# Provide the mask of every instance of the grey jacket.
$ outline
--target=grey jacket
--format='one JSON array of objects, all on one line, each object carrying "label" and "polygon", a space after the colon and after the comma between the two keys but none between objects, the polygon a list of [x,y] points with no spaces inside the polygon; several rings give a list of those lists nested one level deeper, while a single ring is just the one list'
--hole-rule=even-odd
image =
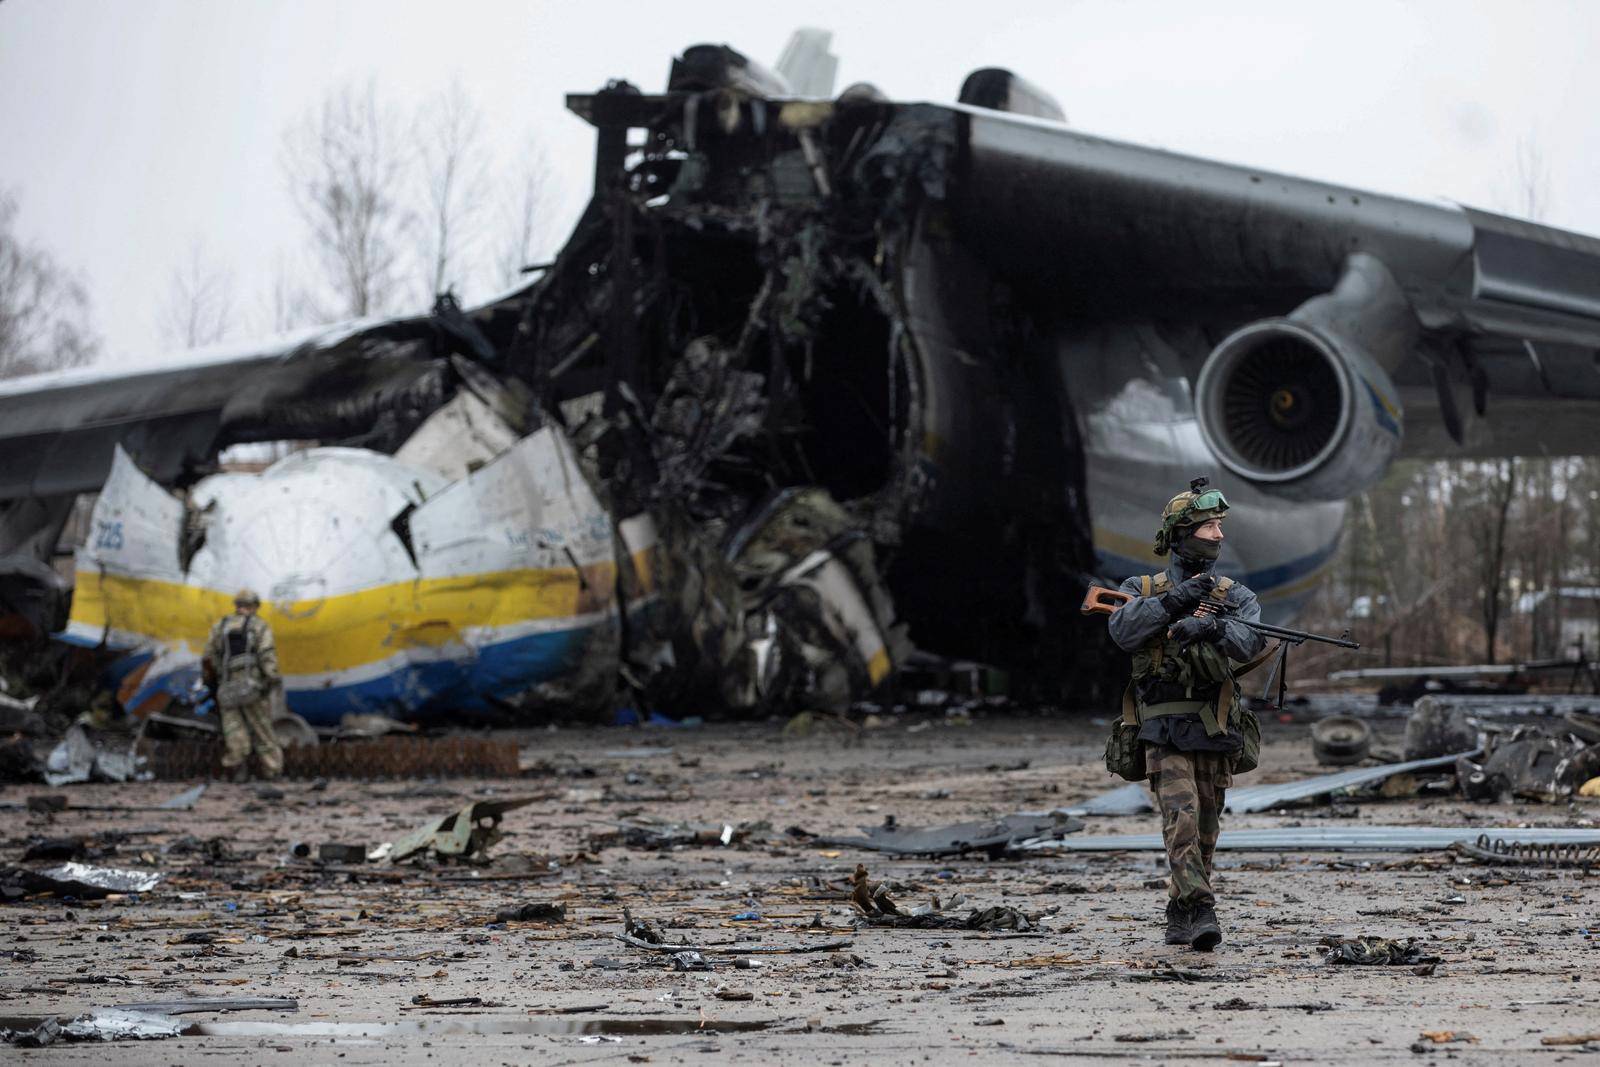
[{"label": "grey jacket", "polygon": [[[1141,597],[1142,584],[1139,577],[1131,577],[1121,584],[1121,591],[1136,597],[1111,614],[1108,626],[1113,641],[1125,651],[1132,652],[1143,647],[1178,619],[1170,617],[1157,596]],[[1223,635],[1218,647],[1235,663],[1248,661],[1260,653],[1267,643],[1264,636],[1234,620],[1259,621],[1261,613],[1255,594],[1241,583],[1236,582],[1228,589],[1223,620]],[[1184,575],[1175,561],[1165,570],[1169,581],[1175,586],[1184,580]]]}]

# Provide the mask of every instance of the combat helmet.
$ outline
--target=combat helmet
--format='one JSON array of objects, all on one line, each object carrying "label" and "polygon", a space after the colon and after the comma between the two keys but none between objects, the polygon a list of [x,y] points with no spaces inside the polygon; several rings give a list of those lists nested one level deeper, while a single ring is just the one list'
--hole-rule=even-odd
[{"label": "combat helmet", "polygon": [[241,589],[234,595],[233,602],[236,607],[250,606],[259,608],[261,601],[259,595],[249,588]]},{"label": "combat helmet", "polygon": [[1176,495],[1168,502],[1163,511],[1161,527],[1156,534],[1154,552],[1157,556],[1166,556],[1175,544],[1183,539],[1185,529],[1225,515],[1230,505],[1219,490],[1208,489],[1209,479],[1200,476],[1191,481],[1189,490]]}]

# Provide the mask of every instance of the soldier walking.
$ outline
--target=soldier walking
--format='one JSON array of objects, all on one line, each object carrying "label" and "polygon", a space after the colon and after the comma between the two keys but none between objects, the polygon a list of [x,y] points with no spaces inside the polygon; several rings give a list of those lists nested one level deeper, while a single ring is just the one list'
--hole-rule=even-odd
[{"label": "soldier walking", "polygon": [[210,632],[202,665],[204,681],[213,691],[220,712],[224,745],[223,768],[235,781],[245,781],[249,775],[249,760],[253,750],[262,779],[272,780],[282,775],[283,756],[272,727],[273,693],[282,683],[272,630],[257,613],[261,599],[251,590],[241,590],[234,598],[235,612],[218,621]]},{"label": "soldier walking", "polygon": [[[1206,479],[1195,479],[1189,491],[1173,497],[1164,510],[1154,553],[1174,558],[1164,573],[1128,578],[1120,589],[1134,598],[1112,613],[1108,631],[1119,647],[1134,654],[1131,691],[1151,785],[1162,821],[1169,868],[1166,942],[1209,951],[1222,941],[1211,883],[1212,862],[1226,793],[1235,772],[1251,769],[1255,764],[1239,765],[1246,746],[1235,676],[1240,666],[1263,650],[1264,637],[1233,620],[1258,621],[1261,613],[1255,595],[1241,583],[1212,573],[1223,542],[1222,520],[1229,507],[1221,492],[1205,489]],[[1253,744],[1259,750],[1258,727]]]}]

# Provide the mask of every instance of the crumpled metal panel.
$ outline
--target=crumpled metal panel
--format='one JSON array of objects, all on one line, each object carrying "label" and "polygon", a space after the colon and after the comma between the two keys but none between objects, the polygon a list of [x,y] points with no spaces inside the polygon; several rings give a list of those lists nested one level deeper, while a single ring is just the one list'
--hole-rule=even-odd
[{"label": "crumpled metal panel", "polygon": [[1083,803],[1065,809],[1065,813],[1077,816],[1092,815],[1116,816],[1141,814],[1153,811],[1148,787],[1143,783],[1129,783],[1089,799]]},{"label": "crumpled metal panel", "polygon": [[454,398],[429,416],[395,453],[395,458],[405,464],[424,468],[453,481],[464,478],[478,467],[486,464],[515,445],[518,435],[491,407],[470,390],[461,389]]},{"label": "crumpled metal panel", "polygon": [[[1457,843],[1473,843],[1482,835],[1499,840],[1529,844],[1600,844],[1600,830],[1563,828],[1384,826],[1336,827],[1320,826],[1266,829],[1226,830],[1219,835],[1217,849],[1293,852],[1300,851],[1433,851],[1448,848]],[[1026,850],[1055,850],[1071,852],[1146,851],[1165,850],[1161,834],[1073,836],[1055,840],[1030,843],[1020,846]]]},{"label": "crumpled metal panel", "polygon": [[99,866],[70,861],[59,866],[45,869],[38,872],[41,876],[60,882],[66,887],[88,887],[106,892],[124,893],[147,892],[155,888],[164,877],[161,872]]},{"label": "crumpled metal panel", "polygon": [[1036,814],[1018,813],[998,819],[922,828],[873,826],[861,827],[864,837],[818,837],[812,843],[820,846],[854,848],[897,855],[917,855],[940,856],[982,852],[997,856],[1018,847],[1024,842],[1050,838],[1081,831],[1084,825],[1081,820],[1059,812]]},{"label": "crumpled metal panel", "polygon": [[1263,811],[1294,801],[1338,792],[1381,781],[1398,774],[1455,767],[1456,760],[1462,756],[1472,757],[1482,752],[1481,748],[1470,751],[1432,758],[1355,769],[1281,784],[1250,786],[1228,790],[1225,810],[1238,813]]},{"label": "crumpled metal panel", "polygon": [[[1267,810],[1292,802],[1331,794],[1384,780],[1398,774],[1454,767],[1457,759],[1463,756],[1470,758],[1481,753],[1481,748],[1467,752],[1400,763],[1358,768],[1284,783],[1241,787],[1229,789],[1224,810],[1235,813],[1249,813]],[[1147,786],[1141,783],[1130,783],[1090,799],[1082,804],[1064,810],[1074,815],[1131,815],[1154,811]]]},{"label": "crumpled metal panel", "polygon": [[466,859],[481,854],[500,839],[499,825],[505,813],[533,802],[537,798],[528,797],[494,801],[480,801],[467,805],[456,812],[428,822],[395,841],[389,853],[390,862],[398,862],[430,849],[441,857]]},{"label": "crumpled metal panel", "polygon": [[[412,714],[485,707],[559,680],[570,703],[601,705],[613,682],[617,623],[613,521],[578,467],[572,448],[557,430],[547,427],[523,438],[460,481],[373,451],[323,447],[292,454],[258,474],[224,473],[205,479],[191,491],[188,508],[148,477],[120,450],[94,516],[94,531],[80,555],[80,578],[65,639],[88,646],[155,649],[159,654],[139,681],[145,691],[178,668],[192,669],[214,620],[230,612],[234,589],[252,587],[263,596],[262,617],[273,627],[290,708],[312,722],[336,722],[346,711],[381,710]],[[434,459],[448,453],[463,464],[481,454],[435,440]],[[645,536],[638,551],[654,547]]]}]

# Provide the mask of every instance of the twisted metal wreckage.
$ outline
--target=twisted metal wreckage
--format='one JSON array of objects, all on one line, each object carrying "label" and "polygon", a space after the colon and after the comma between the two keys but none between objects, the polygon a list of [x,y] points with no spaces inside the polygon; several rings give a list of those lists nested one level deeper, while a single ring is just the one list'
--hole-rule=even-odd
[{"label": "twisted metal wreckage", "polygon": [[[65,639],[130,650],[124,705],[154,707],[183,692],[206,628],[239,584],[259,587],[278,637],[290,707],[314,721],[377,708],[412,716],[547,704],[675,710],[836,707],[874,691],[924,651],[1002,666],[1037,693],[1088,692],[1102,679],[1103,624],[1076,616],[1085,578],[1154,570],[1146,538],[1158,497],[1221,462],[1235,506],[1221,566],[1257,590],[1269,619],[1291,616],[1330,561],[1348,496],[1377,481],[1396,456],[1590,453],[1600,400],[1600,241],[1462,208],[1414,203],[1097,139],[1070,131],[1053,100],[1004,71],[975,72],[957,105],[891,103],[870,86],[796,88],[726,46],[695,46],[674,61],[665,94],[645,94],[622,82],[567,101],[597,132],[594,196],[566,245],[535,282],[468,312],[443,295],[430,315],[319,328],[275,345],[201,354],[139,372],[71,372],[0,387],[0,550],[23,594],[5,593],[14,618],[46,618],[38,564],[77,493],[101,489]],[[284,438],[339,443],[294,454],[256,475],[216,472],[221,448]]]}]

